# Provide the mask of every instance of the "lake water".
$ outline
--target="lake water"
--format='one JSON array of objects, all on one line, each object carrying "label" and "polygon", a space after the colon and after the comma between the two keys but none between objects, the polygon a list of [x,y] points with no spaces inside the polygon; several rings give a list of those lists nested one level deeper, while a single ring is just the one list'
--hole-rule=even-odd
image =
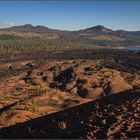
[{"label": "lake water", "polygon": [[140,46],[138,47],[126,47],[126,49],[131,50],[140,50]]}]

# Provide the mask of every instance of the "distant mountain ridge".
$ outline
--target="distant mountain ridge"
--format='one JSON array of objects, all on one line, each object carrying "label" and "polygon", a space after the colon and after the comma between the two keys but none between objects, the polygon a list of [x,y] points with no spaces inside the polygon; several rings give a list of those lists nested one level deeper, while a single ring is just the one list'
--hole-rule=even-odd
[{"label": "distant mountain ridge", "polygon": [[53,30],[51,29],[50,29],[44,26],[38,25],[39,26],[34,26],[30,24],[27,24],[19,26],[14,26],[9,28],[5,28],[1,30],[12,31],[18,31],[21,32],[19,31],[24,32],[44,32],[49,30]]},{"label": "distant mountain ridge", "polygon": [[135,33],[140,33],[140,31],[133,31],[119,30],[114,30],[104,27],[106,26],[100,25],[99,25],[83,29],[78,30],[76,31],[62,30],[56,29],[52,29],[42,25],[33,26],[32,24],[24,24],[26,25],[12,26],[14,27],[5,28],[1,28],[0,30],[13,30],[28,29],[39,29],[50,30],[65,31],[70,32],[74,32],[85,31],[83,30],[90,31],[88,30],[92,31],[96,31],[111,32],[120,32]]},{"label": "distant mountain ridge", "polygon": [[101,25],[99,25],[85,29],[86,30],[99,31],[106,32],[104,31],[108,32],[112,32],[113,30],[107,28]]},{"label": "distant mountain ridge", "polygon": [[110,41],[116,41],[124,42],[121,44],[129,45],[127,44],[134,45],[139,45],[140,43],[140,31],[133,31],[117,30],[115,31],[111,29],[107,28],[102,25],[99,25],[88,28],[75,31],[60,30],[56,29],[52,29],[42,25],[34,26],[30,24],[24,24],[26,25],[15,26],[8,28],[6,28],[0,29],[0,35],[3,34],[12,34],[24,37],[24,36],[29,37],[40,37],[52,39],[69,39],[73,38],[77,39],[78,38],[82,39],[99,40],[108,41],[104,43],[106,44]]}]

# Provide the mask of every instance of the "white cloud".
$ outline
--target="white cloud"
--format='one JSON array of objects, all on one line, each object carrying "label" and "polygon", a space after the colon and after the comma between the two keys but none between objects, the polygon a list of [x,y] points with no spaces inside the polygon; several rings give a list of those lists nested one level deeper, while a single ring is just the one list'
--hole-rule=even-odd
[{"label": "white cloud", "polygon": [[5,22],[3,22],[1,23],[0,21],[0,28],[6,28],[14,26],[14,23],[10,22],[9,23]]}]

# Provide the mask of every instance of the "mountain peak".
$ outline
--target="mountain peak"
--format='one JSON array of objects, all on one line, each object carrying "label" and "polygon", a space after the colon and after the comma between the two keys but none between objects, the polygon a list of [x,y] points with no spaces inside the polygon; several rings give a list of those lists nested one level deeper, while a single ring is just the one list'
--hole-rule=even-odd
[{"label": "mountain peak", "polygon": [[48,27],[41,25],[37,25],[39,26],[35,26],[35,28],[40,29],[50,29]]},{"label": "mountain peak", "polygon": [[92,27],[100,30],[107,28],[102,25],[98,25],[96,26]]},{"label": "mountain peak", "polygon": [[32,28],[34,28],[34,26],[30,24],[24,24],[26,25],[21,25],[21,27]]},{"label": "mountain peak", "polygon": [[107,31],[113,31],[107,28],[102,25],[98,25],[90,28],[87,28],[87,30],[93,30],[106,32]]},{"label": "mountain peak", "polygon": [[89,30],[101,30],[108,29],[102,25],[98,25],[93,27],[87,28]]}]

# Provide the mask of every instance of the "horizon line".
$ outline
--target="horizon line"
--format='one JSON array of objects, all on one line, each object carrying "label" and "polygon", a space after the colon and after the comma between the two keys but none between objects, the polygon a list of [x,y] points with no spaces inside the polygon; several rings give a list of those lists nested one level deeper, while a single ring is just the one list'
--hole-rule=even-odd
[{"label": "horizon line", "polygon": [[140,29],[136,30],[132,30],[122,29],[115,29],[109,28],[101,24],[94,25],[94,26],[85,27],[78,29],[74,29],[76,30],[72,29],[73,30],[68,29],[60,29],[53,27],[49,27],[45,25],[41,24],[34,25],[30,23],[26,23],[28,24],[17,24],[19,25],[13,24],[12,26],[6,27],[0,27],[0,29],[6,29],[14,27],[25,26],[26,25],[30,25],[34,27],[41,26],[54,30],[67,31],[75,31],[84,30],[90,28],[96,27],[99,26],[103,26],[105,28],[109,29],[113,31],[119,31],[119,30],[131,32],[136,32],[140,31]]}]

